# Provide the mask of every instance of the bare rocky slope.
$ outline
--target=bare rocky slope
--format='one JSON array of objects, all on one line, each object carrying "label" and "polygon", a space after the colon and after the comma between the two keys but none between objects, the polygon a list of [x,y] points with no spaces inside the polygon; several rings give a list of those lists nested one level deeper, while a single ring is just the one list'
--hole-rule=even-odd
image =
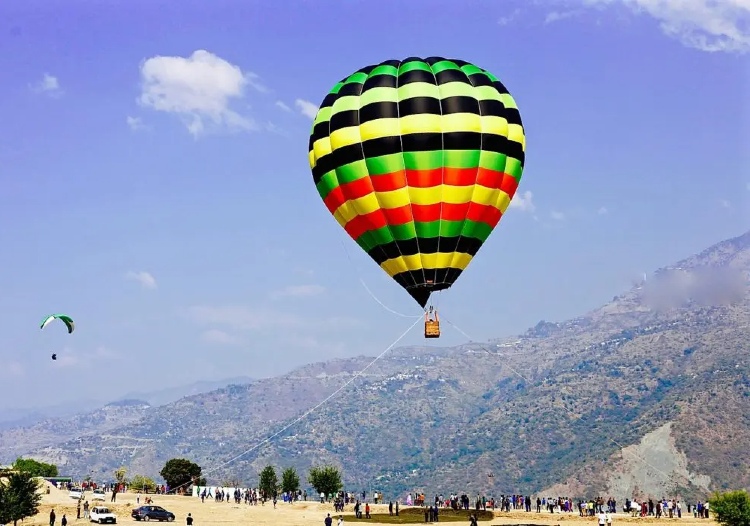
[{"label": "bare rocky slope", "polygon": [[[750,236],[749,232],[657,272],[653,277],[584,316],[560,323],[542,322],[519,337],[482,344],[468,344],[453,348],[401,348],[393,351],[328,403],[291,426],[305,411],[319,403],[372,359],[364,357],[313,364],[279,377],[230,387],[151,409],[136,420],[102,432],[27,451],[36,458],[57,463],[63,472],[81,476],[93,470],[100,477],[110,478],[113,469],[124,463],[132,472],[155,476],[167,459],[180,455],[200,462],[213,482],[238,479],[254,485],[263,465],[294,466],[304,472],[311,465],[329,461],[342,467],[348,487],[378,489],[394,496],[416,490],[447,493],[458,491],[498,493],[519,492],[577,497],[598,495],[702,498],[712,489],[750,488],[746,457],[750,447],[750,299],[747,286],[750,275]],[[225,462],[252,448],[247,454],[224,466]]]}]

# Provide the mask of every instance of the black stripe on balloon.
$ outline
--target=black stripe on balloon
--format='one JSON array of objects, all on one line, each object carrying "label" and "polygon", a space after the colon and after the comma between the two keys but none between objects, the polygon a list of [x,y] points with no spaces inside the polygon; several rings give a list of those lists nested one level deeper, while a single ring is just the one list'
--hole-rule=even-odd
[{"label": "black stripe on balloon", "polygon": [[522,145],[503,136],[492,134],[482,134],[478,132],[452,132],[443,134],[439,133],[420,133],[391,136],[369,140],[339,148],[317,160],[317,165],[312,169],[314,181],[317,185],[324,174],[336,168],[362,159],[362,150],[366,149],[368,158],[405,152],[448,150],[467,150],[476,149],[481,140],[481,149],[507,155],[525,163],[525,157]]},{"label": "black stripe on balloon", "polygon": [[358,82],[349,82],[340,88],[338,95],[339,98],[347,96],[359,96],[362,91],[363,84]]},{"label": "black stripe on balloon", "polygon": [[[493,86],[493,82],[486,74],[482,73],[475,73],[468,76],[469,80],[474,87],[489,86]],[[504,91],[500,93],[505,93]]]},{"label": "black stripe on balloon", "polygon": [[397,102],[376,102],[361,106],[359,113],[359,119],[360,123],[363,123],[382,118],[399,118],[399,108]]},{"label": "black stripe on balloon", "polygon": [[[452,268],[443,268],[439,269],[425,269],[426,273],[421,270],[404,272],[394,275],[393,278],[398,284],[407,290],[423,287],[431,291],[443,290],[450,287],[458,278],[462,272],[462,269]],[[425,276],[430,276],[432,283],[426,281]]]},{"label": "black stripe on balloon", "polygon": [[425,96],[427,97],[413,97],[399,101],[398,106],[400,117],[422,114],[426,114],[441,115],[440,108],[440,100],[434,97]]},{"label": "black stripe on balloon", "polygon": [[358,126],[360,122],[358,115],[358,111],[354,110],[348,110],[335,113],[330,117],[330,134],[338,130],[349,127]]},{"label": "black stripe on balloon", "polygon": [[330,134],[329,130],[330,124],[330,120],[326,120],[318,123],[314,126],[311,135],[311,139],[310,141],[311,145],[321,139],[328,137]]},{"label": "black stripe on balloon", "polygon": [[442,98],[440,102],[443,115],[461,113],[467,113],[479,115],[493,115],[490,113],[481,112],[481,107],[476,98],[465,96],[452,96],[450,97]]},{"label": "black stripe on balloon", "polygon": [[476,255],[483,242],[476,238],[464,236],[457,236],[453,237],[425,237],[406,240],[400,240],[376,246],[367,253],[379,265],[388,260],[397,258],[401,256],[410,256],[420,254],[433,254],[439,251],[446,253],[455,252],[468,254],[472,256]]},{"label": "black stripe on balloon", "polygon": [[409,56],[411,57],[408,57],[402,61],[401,62],[402,65],[408,64],[412,62],[424,62],[424,58],[413,56]]},{"label": "black stripe on balloon", "polygon": [[377,67],[377,65],[368,65],[358,70],[357,73],[363,73],[367,75]]},{"label": "black stripe on balloon", "polygon": [[[514,108],[507,108],[498,100],[480,100],[466,96],[455,96],[442,99],[431,97],[414,97],[398,102],[376,102],[365,105],[358,110],[339,111],[330,118],[330,132],[347,127],[382,118],[397,118],[423,114],[440,115],[459,113],[467,113],[485,116],[491,115],[505,118],[509,124],[522,124],[518,110]],[[319,123],[312,132],[316,139],[325,137],[329,129],[328,124]]]},{"label": "black stripe on balloon", "polygon": [[402,72],[404,73],[399,72],[398,79],[398,87],[413,83],[421,82],[434,85],[436,84],[435,75],[430,71],[419,69]]},{"label": "black stripe on balloon", "polygon": [[319,107],[320,108],[328,107],[332,106],[334,102],[338,99],[339,96],[338,93],[328,93],[324,99]]},{"label": "black stripe on balloon", "polygon": [[362,91],[363,93],[371,89],[378,88],[397,88],[398,84],[397,77],[392,74],[387,73],[370,76],[366,80]]},{"label": "black stripe on balloon", "polygon": [[465,84],[470,85],[470,81],[465,73],[459,69],[445,69],[435,74],[435,78],[438,85],[441,85],[453,82],[460,82]]},{"label": "black stripe on balloon", "polygon": [[401,62],[400,60],[387,60],[382,62],[377,66],[391,66],[397,68],[400,66]]}]

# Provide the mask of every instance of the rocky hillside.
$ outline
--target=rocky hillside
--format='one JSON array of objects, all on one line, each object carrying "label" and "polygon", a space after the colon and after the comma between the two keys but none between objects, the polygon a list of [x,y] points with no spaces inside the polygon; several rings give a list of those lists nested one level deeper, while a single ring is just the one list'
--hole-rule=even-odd
[{"label": "rocky hillside", "polygon": [[[231,385],[251,383],[253,379],[245,375],[221,380],[196,382],[185,385],[153,391],[129,393],[120,399],[106,404],[93,404],[90,399],[71,404],[67,409],[65,405],[44,407],[28,410],[17,409],[9,412],[14,414],[16,421],[0,421],[0,465],[11,463],[21,454],[30,450],[59,443],[66,440],[91,435],[97,435],[139,420],[152,408],[179,400],[186,396],[200,394]],[[77,406],[91,404],[88,410],[75,409]]]},{"label": "rocky hillside", "polygon": [[103,406],[96,410],[69,417],[53,418],[44,419],[29,426],[18,427],[0,431],[0,465],[12,463],[17,457],[28,452],[28,451],[77,437],[83,434],[105,432],[139,420],[152,408],[147,402],[138,400],[124,400]]},{"label": "rocky hillside", "polygon": [[[311,365],[279,377],[191,397],[149,411],[139,419],[94,436],[81,437],[32,451],[35,457],[57,463],[66,473],[81,474],[94,470],[107,478],[124,461],[134,472],[155,475],[168,458],[182,455],[201,463],[215,482],[237,478],[255,484],[259,470],[267,463],[306,470],[311,463],[333,462],[343,467],[349,487],[379,489],[393,496],[409,491],[530,492],[554,495],[666,496],[703,497],[710,489],[750,487],[746,456],[750,448],[750,301],[747,284],[750,273],[750,232],[666,268],[595,311],[562,323],[542,322],[517,338],[450,348],[404,348],[393,351],[323,407],[291,426],[306,410],[316,405],[371,360],[365,357]],[[250,450],[247,454],[224,466],[224,462]],[[283,429],[272,441],[263,440]]]}]

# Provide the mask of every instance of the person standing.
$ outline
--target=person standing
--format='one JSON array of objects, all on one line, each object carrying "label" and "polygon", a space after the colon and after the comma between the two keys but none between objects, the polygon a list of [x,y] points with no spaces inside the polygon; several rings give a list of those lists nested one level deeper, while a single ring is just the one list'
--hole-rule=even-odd
[{"label": "person standing", "polygon": [[61,521],[61,526],[67,526],[67,522],[68,522],[65,514],[63,514]]},{"label": "person standing", "polygon": [[55,526],[56,516],[53,508],[50,512],[49,519],[49,525],[51,526]]},{"label": "person standing", "polygon": [[332,526],[332,519],[330,516],[330,512],[324,520],[325,526]]},{"label": "person standing", "polygon": [[193,524],[193,519],[190,512],[187,516],[186,519],[186,525],[188,526],[192,526]]}]

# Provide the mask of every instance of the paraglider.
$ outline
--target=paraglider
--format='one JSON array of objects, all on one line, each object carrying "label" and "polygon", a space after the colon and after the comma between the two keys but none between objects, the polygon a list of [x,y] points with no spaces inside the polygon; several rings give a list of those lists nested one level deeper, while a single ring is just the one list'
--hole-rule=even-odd
[{"label": "paraglider", "polygon": [[73,332],[75,327],[74,321],[69,316],[62,314],[53,314],[44,318],[39,329],[43,329],[56,319],[58,319],[64,323],[67,328],[69,334]]},{"label": "paraglider", "polygon": [[51,357],[53,361],[57,360],[57,355],[53,353]]},{"label": "paraglider", "polygon": [[[336,84],[324,99],[315,118],[309,141],[309,159],[314,183],[328,210],[359,246],[423,308],[433,292],[450,288],[469,264],[507,210],[521,179],[525,160],[525,133],[516,103],[504,85],[490,73],[470,63],[456,59],[411,57],[404,60],[391,60],[362,68]],[[439,337],[439,319],[425,314],[425,337]]]}]

